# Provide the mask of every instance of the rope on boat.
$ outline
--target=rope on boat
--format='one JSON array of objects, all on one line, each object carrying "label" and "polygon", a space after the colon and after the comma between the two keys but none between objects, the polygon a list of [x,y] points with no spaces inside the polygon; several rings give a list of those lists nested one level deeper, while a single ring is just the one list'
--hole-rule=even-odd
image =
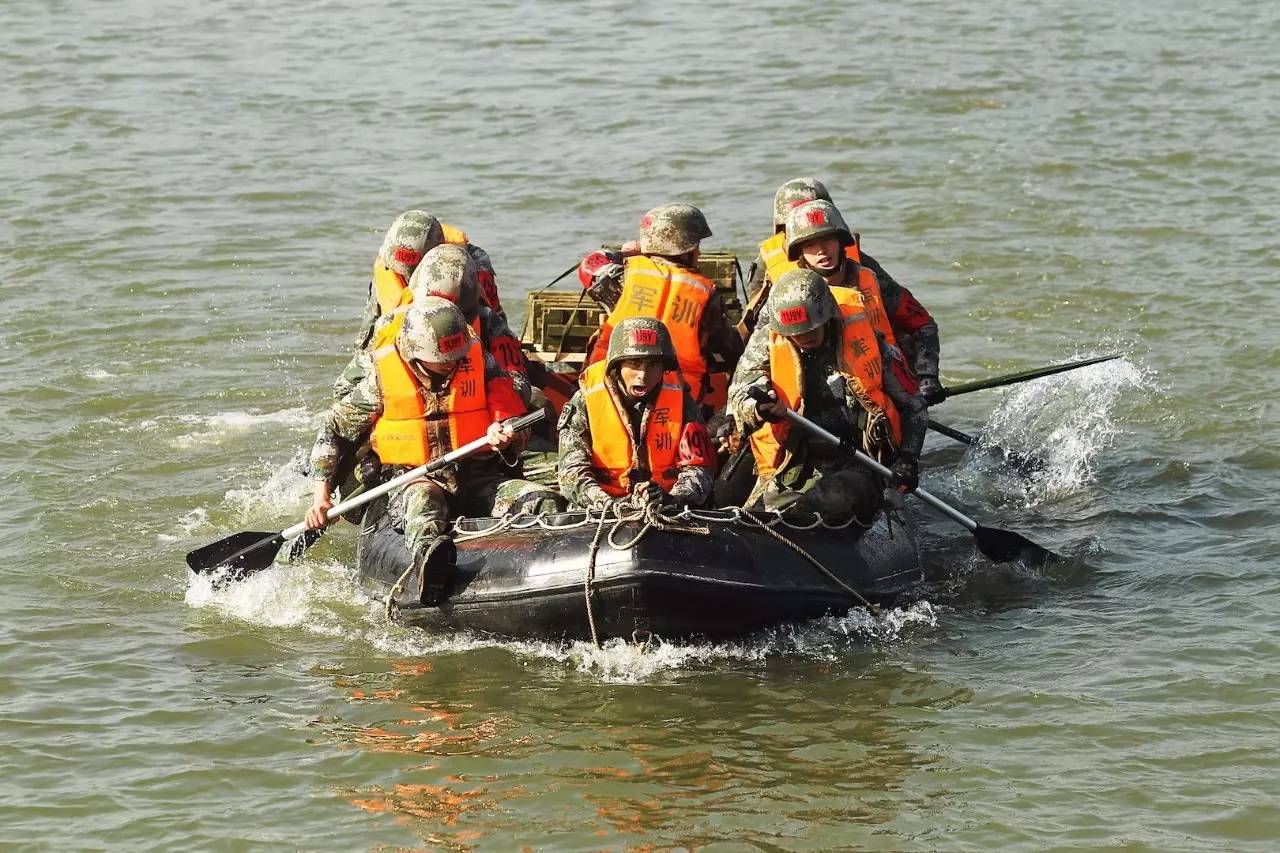
[{"label": "rope on boat", "polygon": [[828,569],[816,558],[799,545],[776,531],[770,526],[753,517],[750,513],[740,513],[739,518],[746,521],[747,525],[756,527],[790,548],[809,562],[834,583],[846,591],[866,608],[871,614],[878,614],[880,610],[879,606],[873,603],[851,586],[846,583]]},{"label": "rope on boat", "polygon": [[[563,524],[551,522],[548,513],[531,514],[523,511],[496,520],[494,524],[480,530],[461,531],[454,527],[454,542],[474,541],[509,530],[522,531],[537,528],[555,532],[577,529],[594,524],[596,528],[589,551],[583,582],[584,598],[593,647],[600,648],[591,595],[599,549],[603,539],[615,550],[628,550],[636,546],[651,530],[698,535],[710,535],[711,525],[740,526],[761,531],[793,550],[873,614],[879,612],[879,607],[838,577],[802,547],[773,528],[780,527],[803,532],[819,528],[836,531],[855,525],[868,530],[873,523],[862,523],[853,516],[842,522],[832,524],[816,511],[809,523],[799,523],[796,513],[783,514],[775,511],[749,512],[737,507],[720,510],[695,510],[684,506],[677,511],[653,502],[630,508],[616,502],[609,510],[597,515],[586,509],[579,520]],[[641,523],[640,531],[627,542],[617,542],[617,536],[624,524]],[[386,614],[390,617],[393,597],[402,590],[402,584],[412,569],[412,565],[398,581],[384,603]]]}]

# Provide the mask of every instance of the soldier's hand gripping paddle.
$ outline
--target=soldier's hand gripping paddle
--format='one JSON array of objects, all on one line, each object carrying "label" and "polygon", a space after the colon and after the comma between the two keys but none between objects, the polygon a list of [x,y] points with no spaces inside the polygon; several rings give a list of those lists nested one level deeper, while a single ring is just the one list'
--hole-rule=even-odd
[{"label": "soldier's hand gripping paddle", "polygon": [[[968,529],[973,535],[977,549],[994,562],[1020,561],[1031,566],[1041,566],[1055,555],[1018,533],[984,526],[920,487],[911,492],[932,507]],[[843,445],[838,437],[788,408],[786,415],[794,424],[823,440],[838,446]],[[893,481],[893,472],[857,449],[852,451],[859,462]]]},{"label": "soldier's hand gripping paddle", "polygon": [[[205,573],[226,570],[228,580],[236,580],[271,566],[283,543],[303,533],[308,529],[304,521],[276,533],[253,531],[240,532],[188,553],[185,561],[194,572]],[[406,472],[379,486],[350,499],[336,504],[327,511],[327,518],[332,521],[350,510],[363,505],[398,487],[489,447],[488,437],[481,437],[452,451],[437,459]],[[545,418],[545,410],[540,409],[507,422],[514,433],[523,430]]]}]

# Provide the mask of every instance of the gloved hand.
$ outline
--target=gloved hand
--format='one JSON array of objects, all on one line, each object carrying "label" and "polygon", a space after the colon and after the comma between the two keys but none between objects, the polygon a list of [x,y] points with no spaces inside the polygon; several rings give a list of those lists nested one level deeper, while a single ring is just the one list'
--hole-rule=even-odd
[{"label": "gloved hand", "polygon": [[919,484],[919,470],[918,459],[913,453],[901,452],[891,467],[897,491],[905,494],[916,489]]},{"label": "gloved hand", "polygon": [[667,494],[658,484],[650,481],[634,484],[631,496],[632,503],[638,507],[643,507],[649,504],[660,504],[666,499]]},{"label": "gloved hand", "polygon": [[930,406],[943,402],[946,398],[946,393],[936,374],[920,374],[918,377],[919,392]]},{"label": "gloved hand", "polygon": [[754,386],[748,390],[748,396],[756,402],[756,410],[760,419],[769,422],[776,422],[786,419],[786,406],[781,402],[772,388],[767,389],[760,386]]}]

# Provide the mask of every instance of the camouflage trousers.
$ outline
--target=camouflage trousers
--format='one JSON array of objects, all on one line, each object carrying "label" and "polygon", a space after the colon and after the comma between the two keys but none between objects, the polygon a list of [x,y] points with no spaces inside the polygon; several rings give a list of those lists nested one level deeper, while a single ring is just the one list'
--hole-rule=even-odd
[{"label": "camouflage trousers", "polygon": [[883,505],[884,483],[880,475],[857,463],[843,460],[834,460],[816,464],[808,477],[797,482],[788,482],[785,476],[775,477],[757,484],[752,497],[758,499],[755,507],[776,511],[816,512],[834,523],[841,523],[853,516],[863,525],[869,525]]},{"label": "camouflage trousers", "polygon": [[452,484],[433,479],[422,479],[408,484],[391,498],[389,509],[397,527],[403,530],[408,550],[416,556],[447,533],[451,518],[459,516],[502,516],[524,512],[534,513],[563,511],[563,499],[555,492],[544,485],[494,474],[469,477],[456,483],[456,487],[450,488]]}]

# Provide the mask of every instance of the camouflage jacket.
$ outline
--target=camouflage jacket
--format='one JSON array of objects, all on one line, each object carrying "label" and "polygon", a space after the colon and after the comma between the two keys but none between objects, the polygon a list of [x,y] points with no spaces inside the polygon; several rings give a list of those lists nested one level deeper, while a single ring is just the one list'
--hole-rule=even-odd
[{"label": "camouflage jacket", "polygon": [[[802,353],[805,395],[805,414],[821,426],[838,435],[853,436],[863,410],[852,394],[836,401],[824,378],[838,372],[836,346],[838,326],[833,323],[828,328],[826,343],[811,353]],[[754,432],[763,424],[756,403],[748,394],[752,386],[772,387],[770,372],[770,330],[763,322],[753,332],[735,372],[728,393],[727,413],[732,416],[743,434]],[[882,379],[885,391],[898,408],[901,419],[903,435],[901,450],[918,456],[922,448],[928,424],[927,404],[921,396],[907,393],[892,370],[885,370]],[[883,363],[889,364],[889,350],[883,339],[878,337]]]},{"label": "camouflage jacket", "polygon": [[[322,424],[311,453],[311,476],[313,480],[327,481],[332,488],[340,485],[335,480],[339,469],[347,454],[354,453],[369,437],[383,410],[383,397],[377,372],[367,360],[367,371],[348,393],[333,403]],[[510,388],[510,376],[501,370],[493,356],[486,352],[484,359],[484,375],[491,414],[503,417],[518,415],[521,411],[502,411],[506,408],[515,408],[519,402]],[[447,383],[442,382],[422,394],[428,417],[442,412],[448,389]],[[464,471],[475,464],[486,465],[497,459],[497,454],[479,453],[456,466]],[[443,475],[449,489],[456,488],[456,469]]]},{"label": "camouflage jacket", "polygon": [[[592,439],[586,401],[580,389],[562,409],[558,425],[560,454],[557,471],[561,492],[573,507],[588,507],[597,499],[607,496],[601,487],[592,460]],[[677,502],[697,506],[704,505],[712,492],[714,457],[700,409],[686,389],[683,406],[684,418],[682,437],[677,455],[678,476],[670,494]],[[636,446],[635,435],[642,434],[652,412],[652,396],[633,406],[630,419],[623,419],[632,435],[632,447]],[[614,379],[606,379],[612,394]]]},{"label": "camouflage jacket", "polygon": [[[499,347],[507,350],[507,357],[523,360],[520,354],[520,342],[508,326],[504,315],[494,312],[482,305],[479,309],[481,342],[487,353],[496,355]],[[372,372],[372,355],[366,345],[358,350],[343,370],[333,386],[333,398],[337,400],[343,398],[355,388],[363,378]],[[509,374],[516,392],[527,406],[531,399],[531,387],[527,372],[510,370]],[[371,343],[381,329],[391,321],[389,314],[377,317],[367,340]]]},{"label": "camouflage jacket", "polygon": [[[916,376],[924,374],[937,375],[939,369],[940,343],[938,326],[927,310],[916,299],[909,290],[901,285],[871,256],[860,250],[861,264],[876,275],[887,315],[896,340]],[[751,278],[747,285],[749,298],[753,298],[766,279],[763,256],[759,255],[753,266]],[[767,300],[760,312],[756,327],[766,324],[769,310]]]},{"label": "camouflage jacket", "polygon": [[[481,286],[481,296],[483,304],[498,306],[492,311],[500,317],[503,327],[507,325],[506,316],[498,301],[495,273],[489,255],[482,248],[468,243],[465,247],[470,257],[477,265]],[[357,352],[366,349],[373,337],[376,325],[382,314],[375,287],[371,279],[369,283],[367,299],[359,323],[359,330],[354,342]]]}]

